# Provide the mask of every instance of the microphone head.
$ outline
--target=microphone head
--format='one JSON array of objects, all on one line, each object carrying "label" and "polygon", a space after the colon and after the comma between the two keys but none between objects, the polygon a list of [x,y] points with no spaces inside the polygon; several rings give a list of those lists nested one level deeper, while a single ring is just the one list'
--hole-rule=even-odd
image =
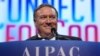
[{"label": "microphone head", "polygon": [[52,33],[53,31],[56,32],[56,29],[55,28],[51,28]]},{"label": "microphone head", "polygon": [[51,28],[51,31],[52,33],[57,35],[57,31],[56,28]]}]

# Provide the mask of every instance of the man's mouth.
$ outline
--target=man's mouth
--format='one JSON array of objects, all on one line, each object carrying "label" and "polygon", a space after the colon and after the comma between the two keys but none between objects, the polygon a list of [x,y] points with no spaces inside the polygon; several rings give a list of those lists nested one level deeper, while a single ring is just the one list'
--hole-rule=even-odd
[{"label": "man's mouth", "polygon": [[51,30],[52,26],[51,24],[45,24],[44,26],[46,31],[46,29],[47,29]]},{"label": "man's mouth", "polygon": [[51,29],[51,26],[45,26],[46,29]]}]

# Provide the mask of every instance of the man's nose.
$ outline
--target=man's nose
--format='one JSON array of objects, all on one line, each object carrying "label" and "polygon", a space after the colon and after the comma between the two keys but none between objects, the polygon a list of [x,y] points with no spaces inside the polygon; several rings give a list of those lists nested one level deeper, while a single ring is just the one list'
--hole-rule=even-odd
[{"label": "man's nose", "polygon": [[46,24],[49,26],[51,26],[52,22],[51,24],[51,20],[50,17],[47,17]]},{"label": "man's nose", "polygon": [[51,20],[49,16],[47,18],[47,23],[51,23]]}]

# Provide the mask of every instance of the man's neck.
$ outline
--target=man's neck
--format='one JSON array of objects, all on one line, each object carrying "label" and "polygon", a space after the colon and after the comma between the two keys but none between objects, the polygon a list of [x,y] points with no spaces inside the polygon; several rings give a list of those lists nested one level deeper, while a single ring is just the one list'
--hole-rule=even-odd
[{"label": "man's neck", "polygon": [[46,34],[44,33],[38,33],[41,37],[46,38],[44,37],[48,38],[52,38],[53,36],[53,34],[51,33]]}]

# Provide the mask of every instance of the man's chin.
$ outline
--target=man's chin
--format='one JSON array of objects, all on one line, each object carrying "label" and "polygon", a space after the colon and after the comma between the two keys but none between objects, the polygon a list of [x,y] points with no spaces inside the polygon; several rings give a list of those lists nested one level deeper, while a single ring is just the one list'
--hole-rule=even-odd
[{"label": "man's chin", "polygon": [[51,32],[45,32],[45,34],[51,34]]}]

